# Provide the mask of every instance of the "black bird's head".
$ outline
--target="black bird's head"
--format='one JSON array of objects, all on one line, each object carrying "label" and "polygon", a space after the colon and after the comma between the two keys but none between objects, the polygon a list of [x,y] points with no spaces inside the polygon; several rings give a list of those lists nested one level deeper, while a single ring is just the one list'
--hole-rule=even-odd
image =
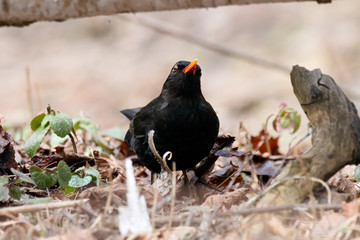
[{"label": "black bird's head", "polygon": [[174,96],[185,96],[202,95],[200,85],[201,69],[199,65],[197,65],[197,58],[191,62],[187,61],[179,61],[173,66],[167,79],[163,86],[162,93],[163,94]]}]

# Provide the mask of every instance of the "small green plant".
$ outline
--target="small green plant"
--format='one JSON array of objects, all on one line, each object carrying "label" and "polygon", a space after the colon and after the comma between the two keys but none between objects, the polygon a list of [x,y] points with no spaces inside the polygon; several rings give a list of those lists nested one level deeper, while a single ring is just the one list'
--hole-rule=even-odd
[{"label": "small green plant", "polygon": [[102,150],[98,149],[101,153],[105,152],[106,153],[111,153],[113,149],[112,148],[111,146],[104,141],[103,136],[108,136],[119,140],[123,140],[125,136],[125,131],[119,128],[113,128],[101,131],[98,131],[98,129],[95,123],[93,123],[90,119],[83,116],[74,119],[74,128],[76,131],[83,130],[87,131],[91,134],[92,138],[95,142],[101,149]]},{"label": "small green plant", "polygon": [[11,198],[18,200],[20,200],[21,196],[21,191],[19,187],[18,186],[11,183],[9,183],[9,179],[8,176],[0,176],[0,202],[5,202]]},{"label": "small green plant", "polygon": [[85,186],[91,182],[94,182],[98,185],[100,185],[100,179],[101,175],[95,168],[91,167],[81,167],[76,170],[72,173],[68,165],[64,161],[60,161],[56,167],[49,169],[42,169],[36,166],[30,166],[30,177],[14,169],[10,169],[18,179],[17,182],[9,183],[9,178],[6,176],[0,176],[0,201],[7,201],[11,198],[18,200],[20,200],[21,196],[21,190],[19,186],[24,185],[25,183],[34,185],[40,189],[44,189],[52,187],[57,184],[66,194],[70,194],[74,192],[77,188]]},{"label": "small green plant", "polygon": [[301,115],[295,110],[286,106],[288,105],[284,103],[282,103],[279,110],[272,123],[273,127],[276,131],[280,132],[284,130],[289,130],[291,134],[293,134],[299,129],[301,121]]},{"label": "small green plant", "polygon": [[60,161],[55,169],[42,169],[36,166],[32,166],[30,169],[30,175],[34,182],[36,186],[42,189],[51,187],[58,183],[61,189],[65,190],[66,194],[72,192],[77,188],[85,186],[91,182],[95,182],[98,186],[100,183],[100,174],[95,168],[89,167],[81,167],[76,170],[72,174],[69,167],[64,161]]},{"label": "small green plant", "polygon": [[32,158],[36,152],[39,148],[41,143],[46,135],[52,130],[58,137],[63,138],[69,136],[73,143],[74,150],[76,153],[76,147],[72,133],[72,130],[75,136],[75,132],[73,128],[73,122],[72,118],[68,115],[63,113],[57,112],[57,113],[48,106],[47,113],[42,113],[37,116],[33,118],[30,124],[33,133],[29,139],[25,143],[24,149],[27,154]]}]

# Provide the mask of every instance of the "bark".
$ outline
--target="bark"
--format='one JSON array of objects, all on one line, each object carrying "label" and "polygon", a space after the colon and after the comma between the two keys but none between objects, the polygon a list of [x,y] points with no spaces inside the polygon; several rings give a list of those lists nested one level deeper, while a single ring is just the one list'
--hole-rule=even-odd
[{"label": "bark", "polygon": [[293,2],[294,1],[311,1],[321,3],[328,3],[332,0],[245,0],[215,0],[211,1],[207,0],[188,1],[184,0],[150,0],[146,1],[132,0],[90,0],[86,1],[80,0],[0,0],[0,26],[22,26],[39,21],[63,21],[70,18],[88,17],[102,15],[111,15],[119,13],[129,13],[155,11],[174,10],[197,8],[210,8],[227,5],[237,5],[261,3]]},{"label": "bark", "polygon": [[256,205],[259,207],[300,203],[309,195],[309,191],[319,186],[319,185],[304,178],[291,179],[292,176],[302,176],[319,178],[325,181],[347,164],[356,163],[360,163],[360,120],[355,106],[345,95],[339,87],[331,77],[323,74],[319,69],[309,71],[304,68],[298,66],[294,66],[291,75],[291,82],[296,96],[311,124],[313,129],[312,138],[312,148],[301,156],[303,167],[300,160],[290,162],[274,180],[274,183],[278,182],[290,177],[290,180],[285,181],[265,194]]}]

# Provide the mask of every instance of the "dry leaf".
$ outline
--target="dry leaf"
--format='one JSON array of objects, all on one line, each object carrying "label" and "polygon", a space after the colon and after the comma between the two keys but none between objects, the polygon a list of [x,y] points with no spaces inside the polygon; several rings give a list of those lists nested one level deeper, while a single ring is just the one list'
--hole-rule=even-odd
[{"label": "dry leaf", "polygon": [[338,213],[331,213],[327,214],[324,214],[320,220],[316,222],[311,232],[311,237],[315,239],[320,239],[318,238],[326,237],[329,233],[330,232],[338,228],[346,219],[342,214]]},{"label": "dry leaf", "polygon": [[[258,135],[259,136],[253,136],[251,137],[251,141],[253,148],[254,149],[258,149],[259,152],[260,150],[260,153],[264,153],[268,152],[265,141],[264,136],[264,130],[261,130]],[[273,155],[280,155],[279,151],[278,140],[280,138],[276,137],[277,138],[269,137],[268,135],[268,140],[272,156]]]},{"label": "dry leaf", "polygon": [[96,239],[92,234],[92,233],[91,229],[83,229],[72,227],[64,234],[50,237],[48,238],[44,238],[47,240],[61,240],[65,239],[78,240],[96,240]]},{"label": "dry leaf", "polygon": [[232,146],[238,148],[238,150],[243,151],[251,151],[253,150],[251,142],[251,136],[248,131],[244,126],[242,122],[240,122],[237,135],[236,136],[236,140],[233,144]]},{"label": "dry leaf", "polygon": [[0,168],[10,170],[11,168],[18,169],[18,166],[15,160],[15,153],[12,142],[11,141],[11,136],[3,129],[1,125],[0,126]]},{"label": "dry leaf", "polygon": [[246,194],[249,192],[249,188],[242,188],[238,189],[234,190],[236,191],[226,193],[224,194],[212,195],[208,197],[202,205],[206,205],[207,206],[220,208],[224,207],[228,209],[233,205],[238,205],[242,202],[247,200]]},{"label": "dry leaf", "polygon": [[357,198],[351,202],[343,204],[342,207],[344,214],[347,218],[348,218],[355,215],[359,213],[360,205],[360,198]]}]

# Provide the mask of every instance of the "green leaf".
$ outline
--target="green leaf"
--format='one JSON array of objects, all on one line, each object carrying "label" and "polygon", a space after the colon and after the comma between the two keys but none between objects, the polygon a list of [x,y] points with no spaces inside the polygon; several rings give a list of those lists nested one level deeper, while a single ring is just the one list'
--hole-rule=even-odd
[{"label": "green leaf", "polygon": [[47,121],[45,124],[43,124],[34,131],[32,135],[26,142],[24,148],[25,152],[31,157],[34,156],[34,155],[40,146],[40,145],[43,140],[43,139],[49,130],[50,129],[50,125]]},{"label": "green leaf", "polygon": [[76,188],[85,186],[91,182],[92,180],[92,176],[86,176],[83,178],[82,178],[79,176],[75,174],[76,175],[72,175],[71,179],[68,184],[68,186]]},{"label": "green leaf", "polygon": [[92,176],[92,181],[96,182],[97,186],[99,186],[100,182],[100,178],[101,176],[99,172],[99,171],[94,168],[90,167],[91,168],[85,168],[85,174],[91,176]]},{"label": "green leaf", "polygon": [[58,176],[56,172],[54,172],[46,174],[49,179],[50,179],[50,183],[49,187],[54,186],[58,181]]},{"label": "green leaf", "polygon": [[280,111],[279,109],[279,114],[277,114],[281,117],[284,117],[286,115],[286,111],[282,109]]},{"label": "green leaf", "polygon": [[31,166],[30,169],[30,174],[36,185],[38,187],[41,189],[47,188],[51,186],[52,186],[53,180],[49,177],[43,173],[42,169],[36,166]]},{"label": "green leaf", "polygon": [[356,182],[360,182],[360,164],[358,165],[357,165],[354,171],[354,178]]},{"label": "green leaf", "polygon": [[95,124],[89,119],[85,117],[82,117],[74,119],[74,126],[75,130],[82,129],[86,130],[87,131],[91,134],[93,139],[96,143],[98,145],[107,152],[112,152],[112,148],[105,142],[99,134],[99,133]]},{"label": "green leaf", "polygon": [[73,123],[72,119],[69,115],[62,113],[58,113],[55,115],[53,115],[51,122],[51,127],[55,134],[62,138],[68,135],[73,127]]},{"label": "green leaf", "polygon": [[0,176],[0,185],[4,185],[9,183],[9,180],[7,176]]},{"label": "green leaf", "polygon": [[84,129],[90,132],[92,136],[92,137],[96,143],[98,145],[104,149],[105,151],[110,152],[111,152],[111,148],[102,138],[99,134],[97,129],[95,125],[91,124],[88,124],[90,125],[80,123],[79,126],[79,127]]},{"label": "green leaf", "polygon": [[124,140],[126,132],[126,131],[122,130],[124,129],[118,128],[112,128],[108,129],[105,130],[101,131],[100,130],[100,135],[105,136],[111,137],[119,140]]},{"label": "green leaf", "polygon": [[34,181],[28,176],[23,173],[22,173],[15,169],[11,168],[12,173],[17,176],[20,180],[31,184],[36,185]]},{"label": "green leaf", "polygon": [[66,188],[67,187],[70,180],[72,176],[71,170],[70,169],[67,164],[63,161],[60,161],[58,165],[58,169],[57,173],[58,175],[58,179],[59,183],[62,188]]},{"label": "green leaf", "polygon": [[43,120],[45,116],[45,113],[42,113],[38,115],[39,116],[34,117],[30,123],[31,129],[34,131],[38,129],[40,127]]},{"label": "green leaf", "polygon": [[29,126],[25,126],[23,129],[21,138],[22,138],[23,141],[25,141],[29,139],[31,135],[31,128]]},{"label": "green leaf", "polygon": [[100,178],[100,174],[99,171],[92,167],[88,167],[90,168],[85,168],[84,172],[85,172],[86,175],[88,175],[98,178]]},{"label": "green leaf", "polygon": [[69,139],[69,136],[68,135],[63,138],[62,138],[57,135],[53,133],[52,135],[51,133],[50,142],[50,146],[52,147],[59,146],[57,145],[61,144],[68,139]]},{"label": "green leaf", "polygon": [[70,194],[74,193],[74,192],[76,188],[68,186],[67,186],[64,191],[64,192],[66,195],[70,195]]},{"label": "green leaf", "polygon": [[0,185],[0,202],[4,202],[8,200],[10,196],[9,195],[9,188],[5,185]]},{"label": "green leaf", "polygon": [[13,185],[10,189],[9,196],[10,194],[10,197],[14,198],[12,199],[20,200],[21,196],[21,191],[19,187],[15,185]]},{"label": "green leaf", "polygon": [[299,128],[301,123],[301,115],[296,112],[292,112],[291,114],[290,112],[289,118],[293,121],[294,125],[294,130],[293,128],[292,134],[296,132]]},{"label": "green leaf", "polygon": [[281,128],[284,128],[285,129],[289,127],[290,125],[290,120],[288,118],[284,117],[283,116],[280,120],[280,124]]}]

